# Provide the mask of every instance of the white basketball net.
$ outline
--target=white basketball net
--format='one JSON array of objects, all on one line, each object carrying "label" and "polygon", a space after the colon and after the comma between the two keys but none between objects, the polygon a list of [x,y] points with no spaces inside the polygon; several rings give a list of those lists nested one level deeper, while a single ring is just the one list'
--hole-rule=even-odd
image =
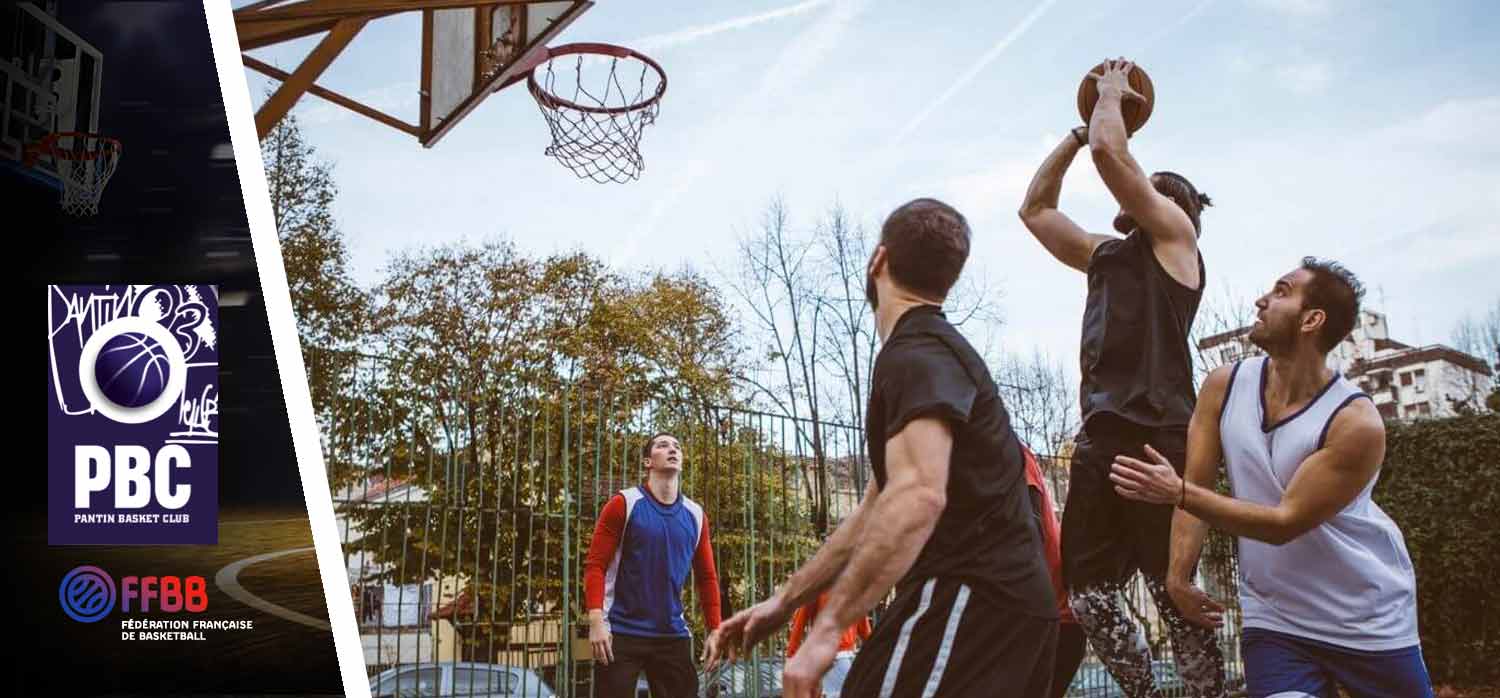
[{"label": "white basketball net", "polygon": [[121,152],[120,143],[113,139],[93,134],[73,133],[61,133],[43,144],[41,153],[51,156],[63,188],[60,207],[71,216],[97,215],[99,201],[105,186],[116,169]]}]

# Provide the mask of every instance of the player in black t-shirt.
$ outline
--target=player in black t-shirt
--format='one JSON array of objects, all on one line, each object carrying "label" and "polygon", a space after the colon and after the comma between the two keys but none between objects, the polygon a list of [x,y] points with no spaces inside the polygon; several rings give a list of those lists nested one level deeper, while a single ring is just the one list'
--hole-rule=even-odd
[{"label": "player in black t-shirt", "polygon": [[895,598],[855,660],[843,686],[843,697],[1000,695],[1043,698],[1050,684],[1058,616],[1037,528],[1032,525],[1021,448],[995,384],[979,355],[945,318],[940,306],[961,272],[970,247],[970,230],[959,212],[938,201],[919,198],[890,214],[868,267],[867,293],[884,344],[874,363],[866,426],[867,446],[875,476],[858,507],[830,537],[816,555],[770,598],[724,622],[719,646],[740,653],[779,630],[793,611],[831,587],[830,600],[785,670],[785,697],[811,697],[835,656],[840,634],[895,589]]},{"label": "player in black t-shirt", "polygon": [[[1033,179],[1019,214],[1027,227],[1057,260],[1088,275],[1088,292],[1081,337],[1081,400],[1083,429],[1076,439],[1062,524],[1063,575],[1073,611],[1095,651],[1129,698],[1157,696],[1149,649],[1120,596],[1139,569],[1169,632],[1180,673],[1195,698],[1218,698],[1224,691],[1222,654],[1210,630],[1186,622],[1165,588],[1173,507],[1126,501],[1115,491],[1108,474],[1117,453],[1140,457],[1146,444],[1179,459],[1185,455],[1187,426],[1196,401],[1188,336],[1204,287],[1204,267],[1198,248],[1201,210],[1210,203],[1182,176],[1164,171],[1148,177],[1130,154],[1120,107],[1123,99],[1140,98],[1128,87],[1129,62],[1108,60],[1102,75],[1096,75],[1100,96],[1088,127],[1078,127],[1057,146]],[[1089,234],[1057,209],[1063,175],[1077,151],[1087,144],[1101,177],[1121,207],[1113,226],[1126,237]]]}]

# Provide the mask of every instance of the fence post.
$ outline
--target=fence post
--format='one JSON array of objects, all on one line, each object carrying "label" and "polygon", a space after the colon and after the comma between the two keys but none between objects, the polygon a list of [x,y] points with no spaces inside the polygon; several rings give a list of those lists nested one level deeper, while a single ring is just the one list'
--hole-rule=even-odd
[{"label": "fence post", "polygon": [[570,695],[576,692],[572,651],[572,620],[571,605],[573,552],[570,533],[572,525],[570,510],[571,493],[568,486],[570,482],[570,422],[569,395],[565,387],[562,398],[562,428],[561,457],[562,523],[563,533],[562,550],[562,592],[559,596],[562,601],[561,635],[560,640],[562,644],[559,666],[560,682],[567,686]]}]

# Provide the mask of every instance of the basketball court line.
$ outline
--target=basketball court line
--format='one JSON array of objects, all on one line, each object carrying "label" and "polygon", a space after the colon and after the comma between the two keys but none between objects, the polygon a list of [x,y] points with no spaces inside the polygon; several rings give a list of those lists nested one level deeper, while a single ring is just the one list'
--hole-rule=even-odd
[{"label": "basketball court line", "polygon": [[314,547],[309,546],[263,554],[245,558],[225,566],[215,574],[215,585],[232,598],[246,605],[274,616],[325,631],[332,630],[328,622],[286,608],[256,596],[239,584],[237,577],[242,570],[254,564],[290,555],[315,551]]},{"label": "basketball court line", "polygon": [[306,522],[309,520],[305,517],[292,517],[294,518],[271,519],[240,521],[221,521],[219,526],[258,524],[296,522]]}]

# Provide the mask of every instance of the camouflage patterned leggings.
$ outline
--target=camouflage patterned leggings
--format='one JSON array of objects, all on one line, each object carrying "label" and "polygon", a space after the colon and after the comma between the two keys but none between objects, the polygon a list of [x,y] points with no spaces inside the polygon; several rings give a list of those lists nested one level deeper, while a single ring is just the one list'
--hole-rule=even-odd
[{"label": "camouflage patterned leggings", "polygon": [[[1086,634],[1090,645],[1129,698],[1161,698],[1152,674],[1150,650],[1140,629],[1123,602],[1125,583],[1107,583],[1073,590],[1070,595],[1070,607]],[[1223,657],[1213,631],[1187,622],[1167,594],[1162,580],[1146,576],[1146,584],[1161,617],[1165,621],[1176,659],[1178,673],[1187,685],[1192,698],[1221,698],[1224,694]]]}]

